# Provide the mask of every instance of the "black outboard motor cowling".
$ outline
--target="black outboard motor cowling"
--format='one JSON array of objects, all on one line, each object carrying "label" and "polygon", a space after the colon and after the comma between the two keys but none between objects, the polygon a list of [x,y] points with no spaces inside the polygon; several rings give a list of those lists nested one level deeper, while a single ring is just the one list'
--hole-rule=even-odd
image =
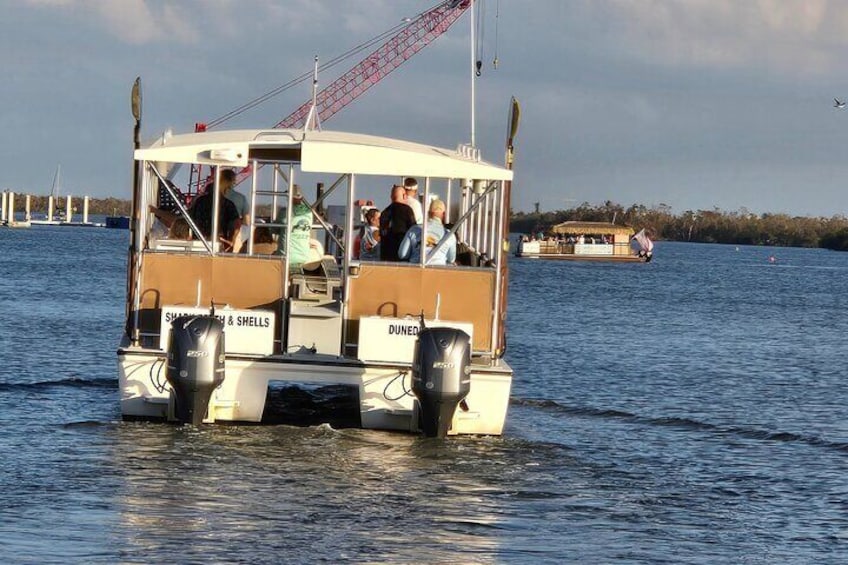
[{"label": "black outboard motor cowling", "polygon": [[469,335],[462,330],[451,328],[427,328],[421,330],[417,337],[413,360],[412,389],[419,402],[419,421],[420,427],[426,436],[444,438],[449,430],[457,405],[466,397],[470,390],[470,377],[471,345]]},{"label": "black outboard motor cowling", "polygon": [[175,416],[178,421],[195,425],[201,424],[207,413],[210,399],[213,392],[224,380],[224,336],[223,323],[214,316],[181,316],[173,319],[168,348],[168,363],[166,378],[175,392]]}]

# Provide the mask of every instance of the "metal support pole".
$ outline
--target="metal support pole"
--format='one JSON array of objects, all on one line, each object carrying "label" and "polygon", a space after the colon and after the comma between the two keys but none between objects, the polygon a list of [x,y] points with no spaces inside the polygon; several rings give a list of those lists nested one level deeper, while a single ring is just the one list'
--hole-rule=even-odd
[{"label": "metal support pole", "polygon": [[429,218],[428,214],[429,206],[430,184],[430,178],[426,177],[424,181],[424,200],[422,217],[421,236],[419,247],[420,252],[419,265],[422,266],[426,264],[427,256],[427,242],[428,222]]},{"label": "metal support pole", "polygon": [[249,225],[248,233],[249,237],[248,244],[248,255],[253,255],[254,249],[254,236],[256,219],[255,217],[256,195],[258,176],[258,161],[254,159],[251,166],[251,181],[250,202]]}]

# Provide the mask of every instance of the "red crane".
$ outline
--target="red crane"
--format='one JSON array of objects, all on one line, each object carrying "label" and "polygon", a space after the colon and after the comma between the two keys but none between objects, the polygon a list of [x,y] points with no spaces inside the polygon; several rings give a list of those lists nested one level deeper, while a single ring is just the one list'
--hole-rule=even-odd
[{"label": "red crane", "polygon": [[[320,121],[325,121],[376,84],[435,39],[444,33],[464,12],[471,5],[471,0],[451,0],[442,3],[422,14],[359,63],[318,93],[316,100],[316,111]],[[312,105],[312,101],[308,100],[291,114],[276,124],[274,128],[302,127]]]},{"label": "red crane", "polygon": [[[429,10],[418,15],[399,31],[348,71],[317,93],[315,101],[315,113],[319,123],[327,120],[379,82],[435,39],[447,31],[450,27],[472,4],[472,0],[445,0]],[[302,127],[313,105],[311,98],[289,115],[273,126],[275,128],[289,128]],[[238,173],[237,184],[251,174],[250,168],[246,167]],[[206,124],[198,123],[195,131],[206,131]],[[200,178],[200,172],[193,169],[191,179]],[[227,115],[227,119],[236,114],[232,113]]]}]

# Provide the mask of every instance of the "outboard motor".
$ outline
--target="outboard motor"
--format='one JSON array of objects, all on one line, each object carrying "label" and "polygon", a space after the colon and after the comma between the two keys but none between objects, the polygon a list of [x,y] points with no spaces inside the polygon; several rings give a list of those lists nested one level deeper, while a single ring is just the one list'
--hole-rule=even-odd
[{"label": "outboard motor", "polygon": [[425,328],[419,332],[415,346],[412,371],[412,389],[419,402],[419,421],[420,427],[426,436],[444,438],[449,430],[457,405],[466,397],[470,390],[470,377],[471,345],[469,335],[461,330],[450,328]]},{"label": "outboard motor", "polygon": [[168,365],[165,377],[175,392],[175,415],[178,421],[195,425],[201,424],[207,413],[210,399],[213,392],[224,380],[224,338],[223,323],[214,316],[181,316],[173,319],[168,348]]}]

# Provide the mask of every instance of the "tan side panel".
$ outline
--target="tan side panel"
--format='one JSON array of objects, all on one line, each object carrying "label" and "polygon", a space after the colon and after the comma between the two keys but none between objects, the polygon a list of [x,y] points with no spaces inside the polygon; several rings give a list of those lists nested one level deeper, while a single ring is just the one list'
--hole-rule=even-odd
[{"label": "tan side panel", "polygon": [[[388,264],[362,264],[358,277],[350,279],[349,320],[357,320],[363,316],[379,316],[402,317],[408,314],[416,316],[423,310],[426,318],[433,318],[435,314],[436,294],[440,294],[440,319],[451,321],[471,321],[474,325],[473,348],[478,351],[491,351],[491,338],[495,280],[495,270],[469,270],[457,268],[426,268],[404,267]],[[354,323],[352,330],[359,325]]]},{"label": "tan side panel", "polygon": [[194,305],[197,301],[198,280],[201,282],[200,305],[209,305],[214,298],[215,304],[228,304],[235,308],[277,307],[282,295],[282,261],[265,259],[241,257],[213,257],[201,255],[147,253],[144,257],[141,285],[141,311],[158,310],[164,304],[177,304]]}]

